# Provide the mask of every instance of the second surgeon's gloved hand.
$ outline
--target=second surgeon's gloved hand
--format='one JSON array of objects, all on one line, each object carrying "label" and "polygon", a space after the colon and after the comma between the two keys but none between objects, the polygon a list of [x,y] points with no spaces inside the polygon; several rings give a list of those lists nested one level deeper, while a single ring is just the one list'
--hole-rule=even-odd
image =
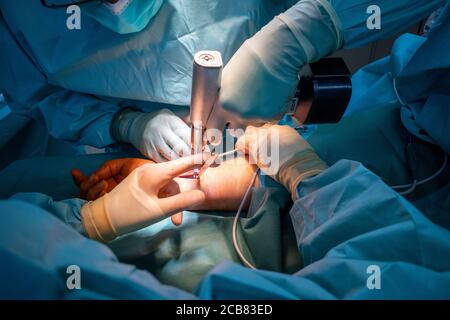
[{"label": "second surgeon's gloved hand", "polygon": [[257,164],[263,172],[267,174],[280,183],[290,192],[294,201],[297,197],[297,187],[300,182],[309,177],[315,176],[328,168],[325,162],[321,160],[308,142],[302,138],[298,132],[289,126],[272,125],[267,124],[260,128],[249,126],[246,130],[244,135],[239,138],[236,144],[236,148],[243,151],[249,155],[252,162]]},{"label": "second surgeon's gloved hand", "polygon": [[284,13],[276,17],[267,25],[242,45],[227,64],[223,71],[219,106],[214,108],[208,124],[208,128],[223,128],[226,120],[222,112],[240,115],[244,118],[251,118],[273,119],[283,114],[289,98],[294,92],[299,80],[297,76],[304,65],[317,60],[334,52],[342,46],[342,38],[332,8],[326,0],[302,0]]},{"label": "second surgeon's gloved hand", "polygon": [[[138,158],[121,158],[107,161],[87,178],[79,169],[73,169],[71,172],[74,182],[80,189],[80,198],[90,201],[94,201],[110,192],[121,182],[136,169],[143,165],[153,163],[152,161]],[[161,196],[166,197],[174,195],[180,192],[179,188],[176,182],[171,182],[161,190]],[[174,225],[181,225],[183,218],[183,213],[181,212],[171,216],[171,219]]]},{"label": "second surgeon's gloved hand", "polygon": [[89,237],[104,242],[108,242],[124,234],[136,231],[185,210],[193,209],[205,201],[205,195],[203,191],[195,189],[167,196],[167,189],[177,176],[202,166],[206,155],[199,154],[165,163],[143,165],[134,170],[109,193],[92,202],[86,203],[81,210],[83,228]]},{"label": "second surgeon's gloved hand", "polygon": [[191,154],[190,137],[191,130],[187,124],[180,118],[168,109],[163,109],[157,112],[151,113],[144,113],[126,109],[119,114],[113,122],[112,127],[113,136],[119,141],[130,143],[136,148],[145,156],[157,162],[162,162],[177,159]]}]

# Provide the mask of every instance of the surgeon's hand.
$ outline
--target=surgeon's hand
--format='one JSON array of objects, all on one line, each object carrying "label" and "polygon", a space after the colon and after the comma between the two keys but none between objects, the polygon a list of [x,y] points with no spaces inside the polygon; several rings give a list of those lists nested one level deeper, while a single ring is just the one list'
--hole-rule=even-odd
[{"label": "surgeon's hand", "polygon": [[[80,189],[80,198],[93,201],[101,197],[110,192],[133,171],[142,165],[154,163],[153,161],[137,158],[122,158],[106,161],[104,164],[88,177],[83,174],[79,169],[73,169],[71,172],[74,182]],[[161,190],[160,197],[166,197],[174,195],[180,192],[178,185],[174,182],[171,182]],[[171,219],[174,225],[180,225],[182,222],[182,212],[172,215]]]},{"label": "surgeon's hand", "polygon": [[189,126],[180,118],[168,109],[163,109],[155,113],[145,113],[129,110],[125,110],[121,112],[112,125],[112,131],[115,138],[119,141],[133,144],[143,155],[157,162],[162,162],[177,159],[191,154],[191,139]]},{"label": "surgeon's hand", "polygon": [[236,148],[243,151],[249,155],[251,161],[259,166],[263,172],[267,174],[286,187],[291,193],[294,200],[297,196],[297,187],[300,182],[307,178],[318,174],[327,168],[327,165],[321,160],[307,141],[303,139],[297,131],[288,126],[272,125],[268,124],[258,128],[250,126],[246,129],[245,134],[239,138],[236,144]]},{"label": "surgeon's hand", "polygon": [[136,169],[110,192],[95,201],[86,203],[81,210],[82,221],[85,232],[90,238],[106,242],[110,241],[121,235],[141,229],[184,210],[194,209],[205,201],[205,195],[203,191],[196,189],[178,193],[169,197],[164,191],[173,186],[173,179],[178,176],[201,166],[207,156],[202,154],[192,156],[161,164],[146,164]]}]

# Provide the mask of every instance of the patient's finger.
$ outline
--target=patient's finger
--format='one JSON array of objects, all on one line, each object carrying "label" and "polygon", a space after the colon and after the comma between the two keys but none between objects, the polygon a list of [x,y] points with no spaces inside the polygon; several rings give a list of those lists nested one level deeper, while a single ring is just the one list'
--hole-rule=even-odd
[{"label": "patient's finger", "polygon": [[88,179],[79,169],[74,169],[70,171],[74,182],[77,186],[79,186],[85,181]]},{"label": "patient's finger", "polygon": [[126,178],[120,174],[119,174],[115,176],[110,179],[113,179],[117,186],[117,184],[118,184]]},{"label": "patient's finger", "polygon": [[174,225],[177,226],[181,225],[183,220],[183,213],[181,212],[179,213],[177,213],[172,216],[171,215],[171,220]]},{"label": "patient's finger", "polygon": [[[89,191],[95,186],[101,182],[104,181],[114,180],[115,177],[113,176],[108,175],[103,173],[100,175],[93,173],[88,179],[83,182],[80,187],[80,194],[81,192],[83,198],[86,198]],[[115,187],[116,183],[111,189]]]},{"label": "patient's finger", "polygon": [[81,183],[80,188],[80,197],[84,199],[88,198],[87,197],[87,194],[91,188],[92,188],[99,183],[99,181],[95,176],[91,176]]},{"label": "patient's finger", "polygon": [[[136,162],[136,159],[130,158],[122,158],[110,160],[106,162],[93,173],[90,178],[96,180],[96,183],[100,181],[115,177],[115,176],[120,175],[123,169],[128,169],[128,165],[132,163]],[[141,165],[139,163],[134,166],[137,167]],[[130,168],[133,169],[135,168]]]},{"label": "patient's finger", "polygon": [[119,173],[124,159],[113,159],[115,160],[110,160],[106,162],[94,172],[91,176],[91,178],[93,178],[97,179],[97,181],[103,180],[115,175],[115,174]]},{"label": "patient's finger", "polygon": [[81,199],[86,199],[86,194],[87,192],[93,184],[89,182],[89,178],[84,175],[80,170],[76,169],[75,169],[71,171],[74,181],[78,186],[80,190],[80,191],[79,195]]},{"label": "patient's finger", "polygon": [[103,180],[106,180],[110,178],[119,173],[121,169],[125,163],[131,159],[128,158],[121,159],[116,159],[107,161],[88,178],[82,174],[80,170],[73,170],[74,180],[76,176],[76,182],[79,182],[80,192],[80,198],[86,199],[89,191],[96,185]]},{"label": "patient's finger", "polygon": [[86,199],[90,201],[94,201],[95,200],[98,198],[102,191],[106,190],[106,189],[108,185],[106,181],[103,180],[97,184],[88,191]]},{"label": "patient's finger", "polygon": [[110,178],[106,180],[107,185],[105,189],[104,188],[105,192],[111,192],[120,182],[117,181],[116,177],[112,177],[114,178]]}]

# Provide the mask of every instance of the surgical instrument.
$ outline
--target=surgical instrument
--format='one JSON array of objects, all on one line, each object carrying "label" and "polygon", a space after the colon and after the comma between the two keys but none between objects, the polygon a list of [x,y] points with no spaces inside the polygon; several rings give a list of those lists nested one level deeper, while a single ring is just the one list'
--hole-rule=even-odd
[{"label": "surgical instrument", "polygon": [[192,86],[190,118],[191,126],[191,136],[192,150],[193,154],[201,153],[206,142],[206,138],[205,134],[207,122],[213,107],[218,97],[221,84],[221,77],[223,66],[222,58],[220,53],[216,51],[201,51],[195,54],[194,59]]}]

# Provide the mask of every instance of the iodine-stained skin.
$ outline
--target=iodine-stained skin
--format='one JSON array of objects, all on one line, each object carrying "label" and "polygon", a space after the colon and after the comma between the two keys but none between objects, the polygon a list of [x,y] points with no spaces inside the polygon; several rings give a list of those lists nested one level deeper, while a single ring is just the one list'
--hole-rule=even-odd
[{"label": "iodine-stained skin", "polygon": [[[190,173],[181,176],[163,188],[160,193],[160,197],[166,197],[171,196],[180,192],[196,189],[200,189],[205,192],[206,196],[205,202],[194,209],[199,210],[230,211],[237,210],[245,192],[250,184],[252,177],[257,168],[253,165],[249,164],[245,157],[239,156],[211,166],[196,180]],[[89,177],[85,176],[78,170],[72,170],[74,178],[81,187],[81,197],[92,201],[106,193],[111,191],[116,185],[135,169],[139,166],[153,162],[148,160],[133,158],[127,158],[125,159],[117,159],[106,162]],[[259,178],[254,183],[255,186],[259,186]],[[246,206],[250,203],[251,197],[249,197]]]}]

